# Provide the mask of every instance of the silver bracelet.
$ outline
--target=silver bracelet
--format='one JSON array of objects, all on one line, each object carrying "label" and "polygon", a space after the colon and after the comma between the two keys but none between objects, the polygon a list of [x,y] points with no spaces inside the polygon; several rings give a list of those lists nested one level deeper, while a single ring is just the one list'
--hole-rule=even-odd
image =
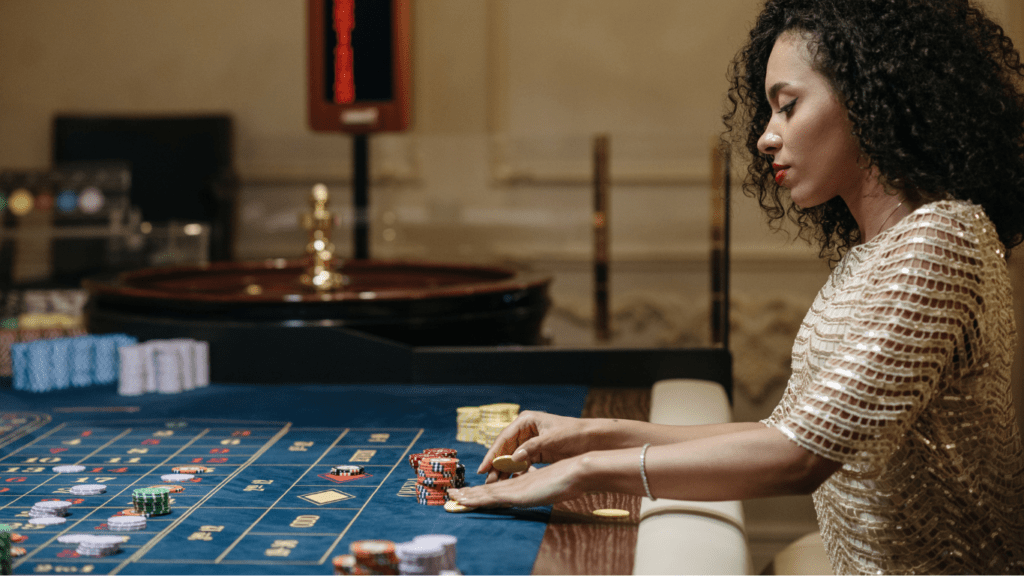
[{"label": "silver bracelet", "polygon": [[647,497],[653,501],[657,499],[652,495],[647,478],[645,468],[645,460],[646,452],[651,443],[647,443],[642,447],[640,455],[640,472],[643,484]]}]

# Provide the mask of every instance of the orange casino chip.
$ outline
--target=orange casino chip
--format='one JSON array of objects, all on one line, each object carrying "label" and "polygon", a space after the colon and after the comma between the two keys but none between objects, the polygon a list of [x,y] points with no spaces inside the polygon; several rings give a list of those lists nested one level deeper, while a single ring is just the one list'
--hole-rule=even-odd
[{"label": "orange casino chip", "polygon": [[212,472],[212,469],[204,466],[178,466],[172,468],[172,472],[179,474],[199,474]]},{"label": "orange casino chip", "polygon": [[350,554],[336,556],[331,560],[334,568],[334,573],[337,575],[348,575],[355,574],[355,570],[356,564],[355,557]]},{"label": "orange casino chip", "polygon": [[395,543],[388,540],[362,540],[354,542],[350,545],[350,553],[355,559],[357,566],[370,569],[372,574],[397,574],[399,562],[395,550]]},{"label": "orange casino chip", "polygon": [[172,493],[179,493],[184,492],[184,487],[180,485],[154,485],[149,488],[157,488],[168,489]]},{"label": "orange casino chip", "polygon": [[142,512],[137,510],[133,508],[125,509],[115,515],[122,516],[139,516],[150,517],[150,514],[146,512]]}]

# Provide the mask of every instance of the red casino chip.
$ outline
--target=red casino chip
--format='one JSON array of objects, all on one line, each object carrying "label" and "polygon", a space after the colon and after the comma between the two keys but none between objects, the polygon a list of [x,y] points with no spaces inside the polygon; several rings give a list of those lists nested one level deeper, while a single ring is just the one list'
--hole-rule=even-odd
[{"label": "red casino chip", "polygon": [[419,470],[439,472],[448,472],[455,473],[459,465],[459,459],[448,457],[431,457],[422,459],[418,467]]},{"label": "red casino chip", "polygon": [[417,478],[451,479],[463,479],[466,477],[462,474],[441,472],[421,471],[417,471]]},{"label": "red casino chip", "polygon": [[450,500],[446,497],[442,496],[417,496],[417,503],[421,505],[438,506],[443,506]]},{"label": "red casino chip", "polygon": [[418,500],[424,500],[433,502],[439,500],[443,502],[449,500],[450,498],[445,490],[439,490],[423,487],[418,487],[416,492]]},{"label": "red casino chip", "polygon": [[434,486],[449,485],[460,482],[462,480],[456,476],[455,478],[449,477],[421,477],[423,476],[417,478],[417,484],[421,485]]},{"label": "red casino chip", "polygon": [[416,471],[417,475],[421,477],[447,477],[464,476],[464,473],[457,470],[434,470],[428,467],[426,468],[421,468]]},{"label": "red casino chip", "polygon": [[457,449],[449,448],[430,448],[423,450],[423,453],[433,456],[447,457],[452,458],[457,458],[458,454]]},{"label": "red casino chip", "polygon": [[430,470],[417,470],[416,474],[418,477],[433,478],[464,478],[464,473],[458,472],[437,472]]},{"label": "red casino chip", "polygon": [[426,455],[422,453],[418,453],[414,454],[409,454],[409,462],[413,469],[417,469],[421,461]]}]

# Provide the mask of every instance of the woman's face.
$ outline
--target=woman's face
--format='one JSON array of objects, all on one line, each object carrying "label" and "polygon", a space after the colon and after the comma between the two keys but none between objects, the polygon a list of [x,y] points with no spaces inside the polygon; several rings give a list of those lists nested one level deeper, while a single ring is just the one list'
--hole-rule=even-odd
[{"label": "woman's face", "polygon": [[812,58],[805,36],[795,32],[785,32],[777,39],[767,64],[765,80],[765,90],[772,112],[768,125],[758,141],[758,148],[762,153],[772,156],[776,182],[790,191],[792,201],[801,208],[808,208],[825,203],[838,195],[847,199],[863,189],[868,175],[860,163],[861,154],[844,106],[826,78],[812,67]]}]

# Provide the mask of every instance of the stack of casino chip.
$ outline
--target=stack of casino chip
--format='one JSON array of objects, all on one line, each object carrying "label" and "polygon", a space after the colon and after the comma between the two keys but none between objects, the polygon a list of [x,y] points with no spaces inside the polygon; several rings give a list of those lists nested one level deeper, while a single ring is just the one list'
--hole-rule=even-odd
[{"label": "stack of casino chip", "polygon": [[76,546],[82,542],[85,539],[93,534],[79,533],[67,533],[60,535],[57,539],[57,541],[62,544],[72,544]]},{"label": "stack of casino chip", "polygon": [[44,516],[40,517],[30,518],[28,522],[30,525],[37,526],[53,526],[65,523],[68,520],[62,516]]},{"label": "stack of casino chip", "polygon": [[332,560],[335,575],[347,575],[358,574],[354,557],[350,554],[345,554],[343,555],[335,556]]},{"label": "stack of casino chip", "polygon": [[435,505],[442,506],[450,499],[447,492],[448,488],[462,488],[465,484],[465,467],[457,458],[457,451],[453,449],[428,449],[421,454],[417,454],[410,457],[410,463],[415,462],[414,466],[417,476],[416,488],[417,502],[424,505]]},{"label": "stack of casino chip", "polygon": [[71,388],[117,383],[119,367],[118,348],[137,343],[136,338],[123,334],[103,335],[86,335],[70,338],[57,338],[14,343],[10,347],[13,375],[13,388],[33,392],[46,392]]},{"label": "stack of casino chip", "polygon": [[133,490],[133,503],[135,511],[151,516],[167,515],[171,512],[170,503],[170,489],[163,487],[151,487],[149,488],[141,488]]},{"label": "stack of casino chip", "polygon": [[401,574],[412,575],[424,575],[459,574],[456,564],[456,553],[457,537],[449,535],[435,534],[418,536],[409,542],[402,543],[396,546],[396,554],[399,560],[399,569]]},{"label": "stack of casino chip", "polygon": [[125,537],[109,535],[86,535],[80,538],[76,553],[80,556],[100,557],[115,554],[120,551],[120,545],[125,541]]},{"label": "stack of casino chip", "polygon": [[106,492],[107,486],[102,484],[86,484],[82,485],[76,485],[71,488],[71,494],[77,496],[81,496],[98,495]]},{"label": "stack of casino chip", "polygon": [[457,407],[457,433],[456,440],[462,442],[477,442],[477,431],[479,427],[480,415],[480,408],[475,406]]},{"label": "stack of casino chip", "polygon": [[118,394],[125,396],[134,396],[150,393],[175,394],[209,385],[209,346],[207,342],[184,338],[156,339],[137,344],[119,347],[120,368]]},{"label": "stack of casino chip", "polygon": [[30,519],[51,518],[62,518],[68,516],[68,510],[72,502],[61,500],[49,500],[47,501],[40,501],[33,505],[29,512]]},{"label": "stack of casino chip", "polygon": [[147,521],[145,516],[140,515],[138,516],[115,516],[108,518],[107,523],[109,530],[121,532],[124,531],[136,531],[145,529],[147,525]]},{"label": "stack of casino chip", "polygon": [[365,471],[364,467],[359,465],[335,465],[337,466],[332,466],[330,474],[337,476],[354,476],[363,475]]},{"label": "stack of casino chip", "polygon": [[518,417],[520,405],[511,403],[499,403],[480,406],[480,415],[478,425],[476,442],[489,448],[501,432]]},{"label": "stack of casino chip", "polygon": [[387,540],[363,540],[354,542],[350,546],[350,553],[333,558],[332,563],[334,567],[335,574],[350,575],[399,575],[399,562],[395,552],[395,543]]},{"label": "stack of casino chip", "polygon": [[7,524],[0,524],[0,574],[8,575],[13,573],[12,536],[12,527]]},{"label": "stack of casino chip", "polygon": [[409,457],[409,462],[414,471],[419,469],[419,466],[422,459],[426,457],[437,457],[456,458],[458,457],[458,453],[457,449],[449,448],[428,448],[419,453],[411,454]]}]

